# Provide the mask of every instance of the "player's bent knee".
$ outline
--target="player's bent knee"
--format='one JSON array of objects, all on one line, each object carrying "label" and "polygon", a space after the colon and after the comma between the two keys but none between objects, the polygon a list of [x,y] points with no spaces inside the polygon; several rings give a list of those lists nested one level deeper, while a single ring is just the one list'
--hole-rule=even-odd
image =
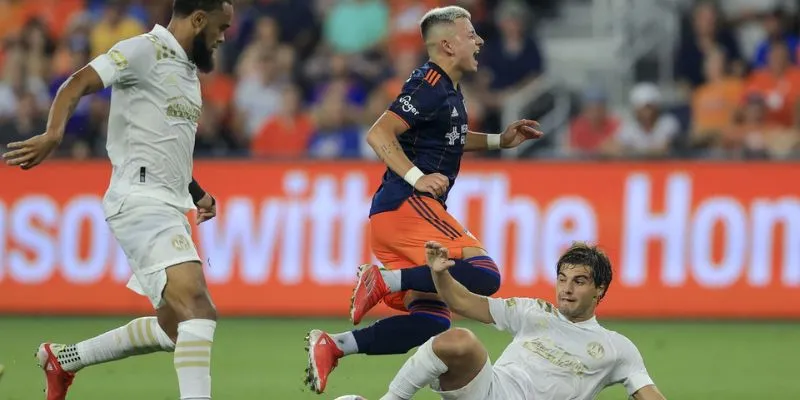
[{"label": "player's bent knee", "polygon": [[175,313],[169,305],[165,304],[157,310],[157,320],[160,327],[174,343],[177,341],[177,337],[178,333],[177,331],[179,322]]},{"label": "player's bent knee", "polygon": [[217,316],[216,309],[208,293],[200,262],[188,262],[167,268],[167,284],[164,291],[164,297],[167,305],[174,314],[178,322],[196,318],[216,320]]},{"label": "player's bent knee", "polygon": [[447,363],[447,359],[454,362],[462,362],[469,359],[477,359],[485,356],[486,352],[479,340],[470,330],[463,328],[452,328],[436,337],[433,342],[433,349],[437,356]]}]

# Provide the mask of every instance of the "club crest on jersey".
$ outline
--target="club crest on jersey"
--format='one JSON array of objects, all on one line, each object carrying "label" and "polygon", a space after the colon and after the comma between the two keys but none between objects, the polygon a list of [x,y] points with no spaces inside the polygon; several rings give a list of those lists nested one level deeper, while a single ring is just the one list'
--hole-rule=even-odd
[{"label": "club crest on jersey", "polygon": [[455,145],[457,140],[458,140],[461,145],[464,145],[466,141],[466,134],[468,130],[468,125],[464,124],[460,126],[453,126],[451,131],[446,134],[446,137],[450,146]]},{"label": "club crest on jersey", "polygon": [[172,241],[172,245],[176,250],[181,251],[186,251],[190,249],[190,244],[188,240],[185,236],[181,235],[177,235],[173,237]]},{"label": "club crest on jersey", "polygon": [[604,348],[601,343],[596,342],[592,342],[587,345],[587,352],[592,358],[596,359],[600,359],[604,357],[604,352],[605,354]]}]

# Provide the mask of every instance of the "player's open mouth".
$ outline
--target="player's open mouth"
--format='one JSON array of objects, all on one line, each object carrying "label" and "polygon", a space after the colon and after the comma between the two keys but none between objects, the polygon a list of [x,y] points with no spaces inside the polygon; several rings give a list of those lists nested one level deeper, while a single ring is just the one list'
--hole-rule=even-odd
[{"label": "player's open mouth", "polygon": [[480,53],[480,50],[478,50],[473,53],[474,60],[475,58],[476,62],[478,58],[478,54]]}]

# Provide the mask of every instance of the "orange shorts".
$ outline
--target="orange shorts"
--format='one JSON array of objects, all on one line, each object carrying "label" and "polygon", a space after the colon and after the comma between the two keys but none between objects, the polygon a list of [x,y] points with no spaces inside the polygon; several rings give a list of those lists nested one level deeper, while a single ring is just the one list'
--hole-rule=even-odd
[{"label": "orange shorts", "polygon": [[[424,244],[428,241],[437,241],[449,249],[451,258],[462,258],[462,249],[466,247],[475,247],[483,249],[483,245],[451,215],[445,209],[442,204],[432,198],[414,195],[405,201],[398,209],[373,215],[370,219],[370,237],[372,250],[379,261],[388,269],[402,269],[426,264]],[[407,311],[404,302],[406,291],[389,294],[383,300],[389,307],[402,311]]]}]

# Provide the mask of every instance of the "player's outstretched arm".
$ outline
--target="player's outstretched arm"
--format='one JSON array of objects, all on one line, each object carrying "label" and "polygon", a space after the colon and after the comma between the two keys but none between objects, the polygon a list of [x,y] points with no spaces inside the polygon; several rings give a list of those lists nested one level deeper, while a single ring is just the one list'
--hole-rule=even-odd
[{"label": "player's outstretched arm", "polygon": [[489,324],[493,324],[495,322],[490,312],[489,302],[486,297],[474,294],[454,279],[448,270],[455,262],[449,258],[448,249],[435,242],[428,242],[426,245],[426,256],[427,264],[431,269],[434,283],[438,293],[451,310],[463,316],[471,319]]},{"label": "player's outstretched arm", "polygon": [[471,131],[467,133],[466,141],[464,151],[480,151],[513,148],[528,140],[538,139],[543,136],[543,132],[540,131],[538,122],[531,120],[522,120],[512,123],[502,134],[488,134]]},{"label": "player's outstretched arm", "polygon": [[392,171],[401,176],[418,191],[429,193],[437,197],[445,194],[449,185],[449,180],[444,175],[436,173],[425,175],[420,169],[416,167],[406,155],[401,147],[397,137],[408,129],[407,123],[397,116],[393,115],[391,111],[386,111],[370,129],[367,136],[367,141],[379,157]]},{"label": "player's outstretched arm", "polygon": [[104,85],[99,75],[92,67],[86,66],[68,78],[58,91],[50,110],[47,125],[46,132],[25,141],[11,143],[7,146],[11,151],[3,155],[8,165],[18,165],[25,169],[30,169],[41,163],[62,141],[66,125],[82,97],[103,89]]},{"label": "player's outstretched arm", "polygon": [[633,394],[632,398],[635,400],[666,400],[665,396],[661,393],[655,385],[648,385],[643,387]]}]

